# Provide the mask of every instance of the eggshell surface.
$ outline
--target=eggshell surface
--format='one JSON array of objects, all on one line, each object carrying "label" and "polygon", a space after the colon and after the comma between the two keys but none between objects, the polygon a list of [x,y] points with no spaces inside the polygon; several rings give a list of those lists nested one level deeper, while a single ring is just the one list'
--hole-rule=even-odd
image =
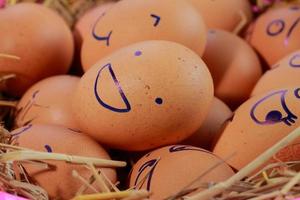
[{"label": "eggshell surface", "polygon": [[238,26],[242,24],[246,25],[252,19],[252,15],[251,6],[248,0],[188,0],[201,14],[208,28],[219,29],[230,31],[234,31]]},{"label": "eggshell surface", "polygon": [[204,62],[206,63],[213,77],[215,90],[215,96],[219,98],[232,108],[238,106],[243,102],[248,99],[254,86],[261,76],[262,75],[262,71],[259,59],[253,49],[243,40],[237,36],[229,32],[215,29],[208,32],[208,38],[207,45],[203,57]]},{"label": "eggshell surface", "polygon": [[81,55],[83,67],[85,71],[93,65],[99,60],[108,55],[121,48],[131,44],[147,40],[162,40],[173,41],[184,45],[201,55],[204,50],[206,42],[206,27],[200,15],[195,9],[194,7],[184,0],[124,0],[117,3],[103,16],[99,16],[99,20],[93,25],[92,31],[84,41]]},{"label": "eggshell surface", "polygon": [[299,50],[297,51],[292,53],[282,59],[272,67],[272,69],[266,72],[260,79],[257,83],[253,90],[251,95],[254,96],[271,90],[278,89],[283,87],[298,86],[300,85],[300,52]]},{"label": "eggshell surface", "polygon": [[67,73],[69,69],[72,60],[74,47],[71,31],[62,18],[49,8],[33,3],[20,3],[13,6],[0,10],[0,28],[1,26],[0,36],[1,40],[0,45],[0,53],[16,56],[20,59],[8,59],[4,57],[0,57],[0,75],[15,74],[16,77],[7,81],[6,87],[1,90],[8,93],[11,95],[20,96],[34,83],[48,76]]},{"label": "eggshell surface", "polygon": [[[211,153],[205,150],[191,146],[181,145],[172,145],[155,150],[141,158],[134,166],[130,178],[130,187],[134,187],[137,189],[146,189],[152,193],[149,199],[154,200],[161,200],[166,198],[179,192],[189,184],[191,184],[196,178],[200,176],[215,165],[221,161],[220,159]],[[194,184],[188,189],[194,188],[202,184],[213,183],[223,181],[235,174],[230,167],[224,163],[223,163],[210,172],[203,176],[201,180]],[[197,189],[198,193],[201,189]]]},{"label": "eggshell surface", "polygon": [[[111,159],[107,153],[100,145],[83,133],[76,132],[72,130],[63,127],[47,125],[27,125],[27,126],[17,129],[12,132],[14,139],[19,146],[39,151],[47,152],[60,153],[71,155],[100,158],[105,159]],[[42,187],[48,192],[50,198],[65,199],[72,199],[78,190],[83,185],[80,181],[72,176],[72,170],[76,170],[80,175],[86,179],[89,179],[92,175],[91,171],[82,165],[70,164],[63,162],[46,160],[48,161],[44,161],[57,167],[54,169],[46,169],[38,165],[28,164],[24,163],[23,165],[30,176]],[[106,168],[102,171],[112,182],[116,182],[116,173],[114,169]]]},{"label": "eggshell surface", "polygon": [[205,64],[197,54],[183,46],[176,43],[165,41],[148,41],[132,45],[115,52],[108,57],[100,61],[89,70],[85,74],[82,78],[73,100],[73,107],[74,115],[82,131],[86,132],[102,143],[114,148],[126,150],[145,150],[168,144],[174,143],[182,140],[189,136],[200,127],[208,112],[213,98],[213,85],[211,76]]},{"label": "eggshell surface", "polygon": [[27,124],[44,124],[61,125],[70,128],[80,130],[72,115],[72,107],[71,109],[72,96],[76,89],[80,79],[79,77],[67,75],[58,75],[60,76],[55,76],[44,79],[33,85],[24,95],[19,102],[17,106],[17,114],[15,120],[15,127],[21,127]]},{"label": "eggshell surface", "polygon": [[247,35],[247,39],[252,46],[256,49],[269,65],[271,67],[277,62],[284,57],[300,48],[300,41],[299,37],[300,32],[300,28],[299,24],[300,20],[299,16],[300,12],[300,5],[291,5],[289,6],[281,7],[268,10],[263,14],[258,17],[255,22],[251,29],[251,34]]},{"label": "eggshell surface", "polygon": [[186,139],[183,143],[186,144],[190,145],[207,149],[211,149],[212,145],[212,144],[221,132],[226,123],[227,120],[231,118],[233,114],[229,107],[223,102],[217,98],[214,98],[212,103],[210,107],[209,113],[207,114],[206,118],[201,126],[193,135]]},{"label": "eggshell surface", "polygon": [[[239,107],[236,111],[232,121],[228,124],[214,148],[213,153],[223,158],[233,154],[236,156],[227,161],[230,165],[239,170],[280,140],[286,136],[300,125],[299,118],[300,112],[299,108],[300,104],[300,88],[296,87],[284,88],[271,91],[253,97]],[[297,139],[286,148],[285,154],[282,154],[282,151],[275,155],[277,159],[285,162],[298,160],[300,159],[298,151],[300,139]]]}]

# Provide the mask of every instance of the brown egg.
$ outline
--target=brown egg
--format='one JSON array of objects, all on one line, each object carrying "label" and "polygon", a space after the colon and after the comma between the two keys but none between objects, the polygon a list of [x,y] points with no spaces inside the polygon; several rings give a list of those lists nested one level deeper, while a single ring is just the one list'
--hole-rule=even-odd
[{"label": "brown egg", "polygon": [[236,107],[246,100],[247,100],[254,86],[262,74],[262,71],[258,57],[254,51],[247,43],[237,36],[231,33],[221,30],[210,30],[208,33],[208,38],[207,45],[203,57],[204,62],[206,63],[213,77],[215,90],[215,96],[226,102],[226,104],[232,107]]},{"label": "brown egg", "polygon": [[242,24],[245,23],[244,25],[251,21],[252,17],[251,5],[248,0],[187,0],[200,12],[203,17],[204,21],[209,28],[217,29],[221,29],[229,31],[233,31],[237,28]]},{"label": "brown egg", "polygon": [[80,79],[79,77],[66,75],[61,75],[48,78],[38,82],[31,87],[23,96],[19,102],[17,106],[17,114],[15,120],[15,127],[21,127],[27,124],[45,124],[60,125],[77,130],[79,130],[78,125],[73,118],[71,106],[72,96],[76,89]]},{"label": "brown egg", "polygon": [[[153,194],[150,196],[150,200],[162,200],[181,191],[185,187],[193,182],[198,177],[202,175],[221,161],[218,157],[207,151],[196,147],[183,145],[172,145],[174,146],[169,146],[158,149],[146,155],[135,164],[130,175],[130,187],[134,187],[138,189],[147,189]],[[202,184],[208,184],[223,181],[235,174],[227,164],[223,163],[202,177],[201,180],[190,186],[188,189],[198,187],[203,188]],[[201,189],[196,190],[200,191]]]},{"label": "brown egg", "polygon": [[111,147],[126,150],[145,150],[180,141],[189,136],[200,127],[207,114],[213,98],[213,83],[209,72],[205,64],[198,55],[189,49],[179,44],[166,41],[146,41],[120,49],[96,64],[83,75],[73,99],[73,105],[74,115],[82,131],[86,132],[101,142]]},{"label": "brown egg", "polygon": [[[19,146],[39,151],[68,154],[68,155],[72,155],[110,159],[108,153],[97,143],[85,134],[62,127],[49,125],[28,125],[12,132],[13,137]],[[64,199],[71,199],[82,185],[82,183],[72,176],[72,170],[76,170],[80,175],[86,179],[90,178],[93,174],[86,167],[82,165],[68,164],[64,162],[54,161],[45,161],[48,163],[56,166],[56,169],[48,170],[40,166],[31,164],[23,164],[30,177],[31,177],[41,186],[46,190],[51,198]],[[106,168],[107,169],[102,169],[104,173],[111,181],[116,182],[116,173],[114,169]]]},{"label": "brown egg", "polygon": [[186,139],[183,143],[186,144],[204,148],[207,149],[211,149],[212,145],[212,144],[222,130],[224,126],[226,121],[231,118],[233,114],[229,107],[223,102],[217,98],[214,98],[208,114],[206,118],[201,126],[193,135]]},{"label": "brown egg", "polygon": [[85,71],[93,65],[99,60],[117,50],[131,44],[147,40],[162,40],[173,41],[184,45],[191,49],[200,55],[203,53],[206,41],[206,28],[201,16],[191,5],[183,0],[122,0],[115,4],[104,16],[100,15],[99,20],[95,23],[91,32],[85,39],[83,44],[81,56],[83,66]]},{"label": "brown egg", "polygon": [[300,50],[297,51],[292,53],[282,59],[272,67],[272,69],[266,72],[260,79],[256,85],[252,92],[252,96],[254,96],[274,89],[278,89],[284,87],[296,86],[300,86]]},{"label": "brown egg", "polygon": [[251,34],[248,34],[247,39],[250,44],[257,50],[269,65],[270,67],[287,55],[299,49],[300,49],[300,41],[299,37],[300,31],[299,24],[300,20],[299,16],[300,12],[300,6],[294,5],[287,6],[271,9],[266,12],[257,18],[256,22],[251,28]]},{"label": "brown egg", "polygon": [[4,91],[10,94],[20,96],[34,83],[48,76],[67,73],[73,57],[73,38],[70,30],[62,18],[49,8],[33,3],[20,3],[13,6],[0,10],[0,28],[1,26],[0,36],[1,40],[0,45],[0,53],[13,55],[19,57],[19,60],[12,59],[8,59],[4,57],[0,57],[0,75],[11,74],[15,74],[17,77],[6,82],[7,86]]},{"label": "brown egg", "polygon": [[[250,99],[238,108],[235,113],[233,120],[228,124],[214,148],[214,153],[222,158],[225,158],[234,153],[234,157],[227,161],[228,163],[235,168],[239,170],[269,148],[296,128],[300,126],[300,119],[299,121],[300,112],[299,108],[300,104],[300,89],[299,87],[274,90],[267,93],[255,96]],[[286,149],[286,153],[282,154],[282,151],[275,156],[282,162],[300,160],[300,155],[296,148],[299,148],[300,140],[298,139]]]}]

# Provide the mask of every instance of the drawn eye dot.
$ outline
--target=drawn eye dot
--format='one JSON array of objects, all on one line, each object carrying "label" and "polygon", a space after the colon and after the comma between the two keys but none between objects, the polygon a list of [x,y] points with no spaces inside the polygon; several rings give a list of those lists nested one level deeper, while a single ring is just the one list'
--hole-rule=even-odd
[{"label": "drawn eye dot", "polygon": [[47,151],[47,152],[51,153],[52,152],[52,148],[48,145],[47,144],[44,146]]},{"label": "drawn eye dot", "polygon": [[142,52],[138,50],[138,51],[135,52],[135,56],[141,56],[142,54]]},{"label": "drawn eye dot", "polygon": [[163,99],[159,97],[155,99],[156,104],[161,105],[163,103]]},{"label": "drawn eye dot", "polygon": [[272,110],[274,111],[270,111],[267,115],[266,117],[266,121],[267,121],[271,123],[273,123],[281,121],[282,117],[282,116],[281,112],[280,112],[276,110]]}]

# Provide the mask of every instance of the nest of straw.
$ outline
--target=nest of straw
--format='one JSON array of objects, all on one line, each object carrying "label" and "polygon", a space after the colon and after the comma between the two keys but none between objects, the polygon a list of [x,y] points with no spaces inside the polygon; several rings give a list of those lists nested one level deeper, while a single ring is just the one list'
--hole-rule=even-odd
[{"label": "nest of straw", "polygon": [[[118,161],[112,161],[69,155],[40,152],[28,149],[21,148],[13,144],[12,135],[3,127],[4,123],[0,125],[0,190],[13,194],[36,200],[48,200],[49,198],[47,193],[44,189],[30,181],[31,179],[22,166],[22,163],[30,163],[51,168],[46,160],[55,160],[63,162],[85,165],[93,174],[88,181],[82,178],[78,172],[73,171],[72,175],[82,182],[82,186],[78,191],[76,197],[72,200],[109,200],[113,199],[132,200],[141,200],[146,199],[151,195],[148,191],[131,188],[127,190],[121,191],[104,176],[99,167],[124,167],[126,163]],[[269,165],[253,176],[249,176],[274,155],[295,139],[300,137],[300,128],[298,128],[268,150],[232,177],[225,181],[220,183],[200,183],[202,177],[219,165],[212,167],[188,185],[179,191],[174,191],[176,194],[165,199],[168,200],[183,199],[196,200],[205,200],[211,198],[222,200],[240,200],[293,199],[300,196],[300,161],[284,163],[280,162]],[[66,21],[71,28],[78,19],[81,15],[89,9],[104,2],[117,0],[45,0],[42,3],[58,12]],[[16,105],[16,101],[0,95],[0,121],[6,122],[6,128],[12,118],[12,114]],[[254,11],[258,14],[278,3],[300,3],[300,0],[251,0]],[[14,4],[20,2],[39,2],[32,0],[7,0],[7,4]],[[87,188],[94,190],[95,194],[83,194]],[[98,191],[91,185],[96,183],[102,191]],[[13,165],[18,166],[18,175]],[[11,77],[4,77],[0,83]],[[194,194],[201,187],[201,192]]]}]

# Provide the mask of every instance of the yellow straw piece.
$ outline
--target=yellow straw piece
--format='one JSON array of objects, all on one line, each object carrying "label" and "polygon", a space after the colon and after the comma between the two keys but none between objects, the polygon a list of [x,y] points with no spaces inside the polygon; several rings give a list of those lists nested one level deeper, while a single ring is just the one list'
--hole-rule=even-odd
[{"label": "yellow straw piece", "polygon": [[96,166],[103,167],[124,167],[126,166],[126,162],[117,161],[102,159],[89,157],[75,156],[63,154],[55,153],[48,153],[35,151],[27,150],[20,150],[18,151],[10,152],[1,154],[0,157],[0,162],[16,161],[29,160],[53,160],[62,161],[79,164],[92,164]]},{"label": "yellow straw piece", "polygon": [[9,0],[9,5],[15,5],[17,2],[17,0]]},{"label": "yellow straw piece", "polygon": [[129,197],[132,195],[136,195],[134,194],[140,193],[142,196],[144,193],[145,197],[149,196],[149,192],[144,190],[137,191],[133,190],[129,190],[127,191],[113,192],[103,193],[87,195],[81,195],[74,198],[72,199],[75,200],[103,200],[120,199]]},{"label": "yellow straw piece", "polygon": [[0,59],[1,57],[4,58],[12,59],[16,60],[20,60],[20,57],[13,55],[8,54],[0,53]]},{"label": "yellow straw piece", "polygon": [[262,173],[263,177],[265,180],[265,181],[269,182],[269,178],[266,172],[267,171],[263,171]]}]

